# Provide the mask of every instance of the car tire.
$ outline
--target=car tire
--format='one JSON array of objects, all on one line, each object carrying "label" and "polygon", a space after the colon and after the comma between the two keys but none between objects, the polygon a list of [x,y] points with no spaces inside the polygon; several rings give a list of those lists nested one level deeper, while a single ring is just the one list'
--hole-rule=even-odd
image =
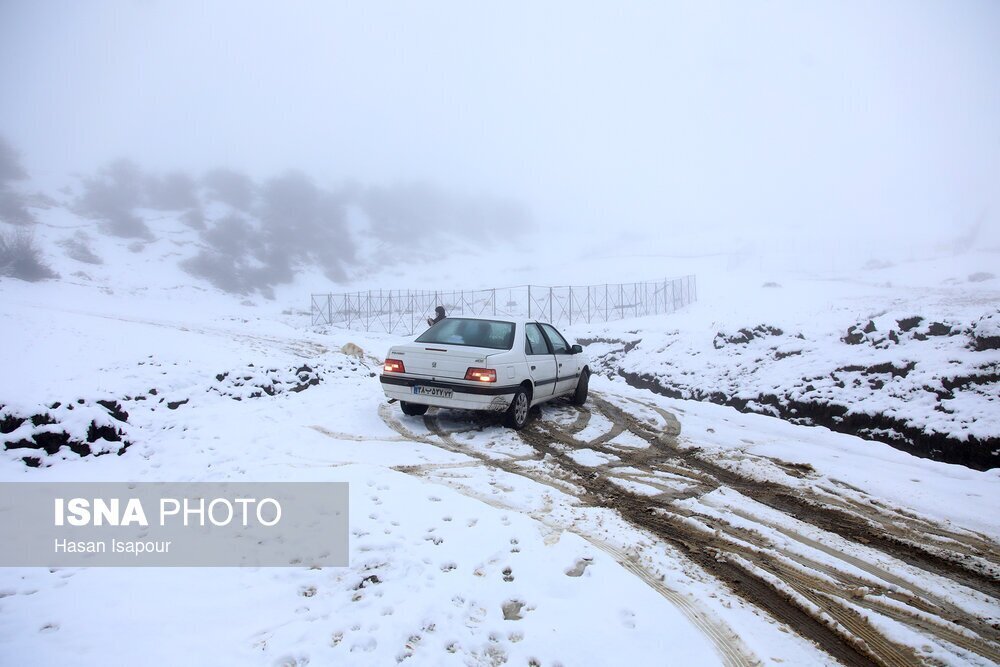
[{"label": "car tire", "polygon": [[514,395],[504,417],[504,421],[505,425],[515,430],[521,430],[527,423],[530,410],[530,392],[522,385]]},{"label": "car tire", "polygon": [[428,409],[428,405],[412,403],[400,401],[400,406],[404,414],[410,416],[419,416],[425,414]]},{"label": "car tire", "polygon": [[589,380],[590,374],[588,370],[584,369],[581,373],[575,392],[571,398],[572,405],[583,406],[587,400],[589,388]]}]

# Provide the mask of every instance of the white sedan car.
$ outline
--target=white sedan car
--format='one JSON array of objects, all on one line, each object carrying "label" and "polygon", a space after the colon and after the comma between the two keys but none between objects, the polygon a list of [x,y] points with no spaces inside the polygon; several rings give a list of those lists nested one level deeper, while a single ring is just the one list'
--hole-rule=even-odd
[{"label": "white sedan car", "polygon": [[508,426],[518,430],[526,424],[530,407],[557,397],[568,396],[575,405],[583,405],[587,398],[590,373],[588,360],[580,345],[572,345],[550,324],[521,319],[474,317],[453,317],[441,320],[419,336],[412,344],[393,346],[387,354],[380,380],[387,398],[399,400],[403,412],[408,415],[422,415],[429,406],[503,412]]}]

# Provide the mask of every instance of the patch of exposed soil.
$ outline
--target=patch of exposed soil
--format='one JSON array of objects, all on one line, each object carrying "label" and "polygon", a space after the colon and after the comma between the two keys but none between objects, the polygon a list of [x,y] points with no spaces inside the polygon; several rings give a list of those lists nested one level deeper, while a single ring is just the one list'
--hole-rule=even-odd
[{"label": "patch of exposed soil", "polygon": [[[289,369],[257,368],[251,363],[244,369],[220,373],[215,376],[216,384],[210,387],[210,391],[238,400],[278,395],[287,391],[300,392],[319,384],[323,373],[307,365]],[[348,360],[347,365],[356,373],[359,366],[355,360]],[[342,364],[338,369],[344,369]],[[176,409],[176,405],[170,409]]]},{"label": "patch of exposed soil", "polygon": [[[20,415],[0,405],[0,433],[8,437],[3,438],[3,450],[35,450],[38,455],[26,453],[21,459],[29,468],[47,465],[45,456],[55,456],[65,447],[79,456],[99,456],[112,453],[122,455],[132,444],[127,438],[126,430],[129,416],[119,402],[104,399],[93,401],[79,399],[75,402],[56,402],[50,406],[49,411],[31,415]],[[84,434],[62,425],[72,412],[82,410],[94,415]]]},{"label": "patch of exposed soil", "polygon": [[[719,392],[706,392],[696,388],[665,385],[652,376],[617,370],[618,374],[631,386],[648,390],[667,397],[710,402],[735,408],[741,412],[774,416],[799,424],[823,426],[835,431],[885,443],[897,449],[919,457],[949,463],[956,463],[977,470],[989,470],[1000,466],[1000,438],[977,439],[971,435],[966,441],[942,433],[930,432],[916,428],[899,419],[880,413],[870,414],[849,412],[848,407],[837,404],[798,400],[788,396],[760,395],[752,399],[746,399]],[[999,383],[1000,376],[994,374],[956,378],[961,385]],[[868,375],[907,373],[908,368],[891,368],[864,369]],[[880,388],[876,379],[873,389]],[[947,387],[948,378],[941,381]]]}]

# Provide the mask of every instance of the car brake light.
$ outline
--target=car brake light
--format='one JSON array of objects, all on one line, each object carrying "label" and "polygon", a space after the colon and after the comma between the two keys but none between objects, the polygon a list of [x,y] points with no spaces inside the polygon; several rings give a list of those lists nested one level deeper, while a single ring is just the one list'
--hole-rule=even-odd
[{"label": "car brake light", "polygon": [[491,369],[477,368],[469,367],[464,380],[469,380],[483,382],[496,382],[496,369]]},{"label": "car brake light", "polygon": [[396,373],[405,373],[405,368],[403,362],[399,360],[393,359],[386,359],[383,368],[384,372],[389,373],[395,372]]}]

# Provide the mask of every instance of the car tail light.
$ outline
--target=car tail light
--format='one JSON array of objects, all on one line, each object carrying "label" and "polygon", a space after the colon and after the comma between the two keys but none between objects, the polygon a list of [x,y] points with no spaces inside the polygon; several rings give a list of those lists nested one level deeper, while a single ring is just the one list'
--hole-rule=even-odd
[{"label": "car tail light", "polygon": [[483,382],[496,382],[496,369],[475,368],[469,367],[465,376],[465,380],[469,380]]},{"label": "car tail light", "polygon": [[403,363],[401,360],[391,359],[386,359],[383,368],[384,372],[389,373],[405,373],[405,368]]}]

